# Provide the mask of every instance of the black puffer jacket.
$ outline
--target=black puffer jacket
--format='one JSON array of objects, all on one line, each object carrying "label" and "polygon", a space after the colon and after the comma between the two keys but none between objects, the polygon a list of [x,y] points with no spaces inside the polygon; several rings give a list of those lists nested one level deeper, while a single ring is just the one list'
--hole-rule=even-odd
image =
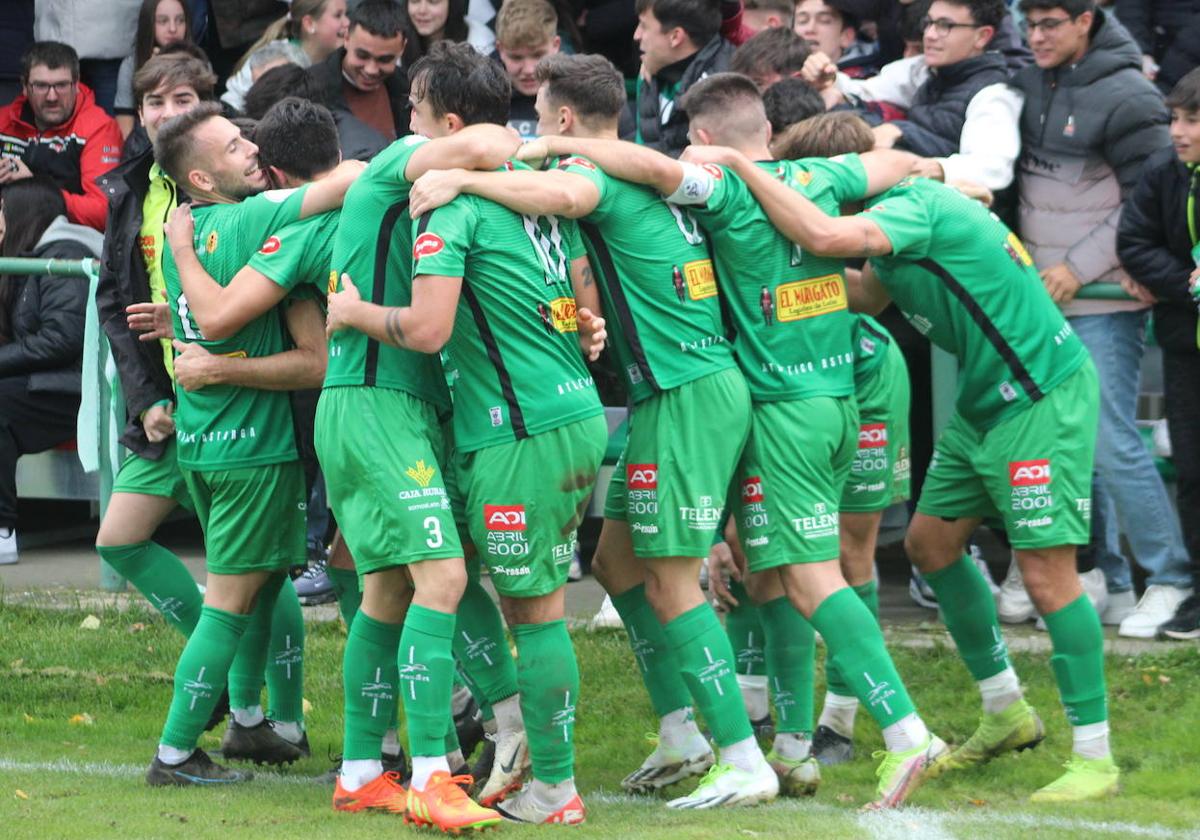
[{"label": "black puffer jacket", "polygon": [[1142,53],[1160,58],[1197,14],[1200,14],[1200,0],[1116,0],[1114,10],[1117,17],[1138,43]]},{"label": "black puffer jacket", "polygon": [[[345,99],[342,88],[344,81],[342,65],[346,52],[344,46],[330,54],[325,61],[314,65],[308,69],[308,74],[319,89],[322,103],[333,112],[339,125],[339,137],[345,156],[347,147],[357,150],[370,145],[360,136],[349,142],[344,133],[349,129],[361,135],[363,131],[378,135],[372,129],[354,118]],[[408,98],[407,68],[397,66],[394,74],[386,79],[384,83],[392,113],[394,130],[397,138],[411,133],[409,128],[411,107]]]},{"label": "black puffer jacket", "polygon": [[937,69],[918,90],[905,120],[895,122],[902,129],[902,136],[895,146],[925,157],[946,157],[958,152],[967,110],[971,101],[981,90],[994,84],[1002,84],[1008,80],[1009,74],[1005,57],[1000,52],[989,52]]},{"label": "black puffer jacket", "polygon": [[678,100],[694,84],[709,75],[728,70],[734,47],[718,34],[694,55],[661,69],[650,81],[638,78],[632,133],[623,138],[633,140],[676,158],[688,144],[688,118],[677,106]]},{"label": "black puffer jacket", "polygon": [[[1188,220],[1188,194],[1200,191],[1200,169],[1189,168],[1179,160],[1173,148],[1168,146],[1147,159],[1140,178],[1122,207],[1117,240],[1118,254],[1125,269],[1132,278],[1150,290],[1160,300],[1154,309],[1155,336],[1160,345],[1170,351],[1197,354],[1197,308],[1188,291],[1188,279],[1195,266],[1191,256],[1192,244]],[[1193,206],[1193,223],[1200,231],[1200,210]],[[1195,204],[1200,203],[1200,195],[1196,195]]]},{"label": "black puffer jacket", "polygon": [[151,296],[145,262],[139,240],[144,201],[149,185],[149,174],[153,160],[153,151],[143,129],[139,126],[126,142],[123,163],[99,178],[98,183],[110,199],[100,274],[96,298],[100,324],[108,339],[119,374],[129,419],[120,439],[124,445],[142,457],[158,459],[166,444],[149,442],[139,419],[143,412],[161,400],[174,400],[174,389],[164,364],[159,342],[142,342],[127,326],[125,307],[133,303],[150,302]]},{"label": "black puffer jacket", "polygon": [[[19,276],[15,281],[21,284],[13,305],[12,318],[13,340],[0,346],[0,377],[29,375],[29,391],[79,394],[81,389],[81,366],[88,288],[88,282],[82,278],[49,276]],[[103,237],[93,229],[69,223],[65,216],[59,216],[47,228],[30,256],[37,258],[78,260],[99,257]]]}]

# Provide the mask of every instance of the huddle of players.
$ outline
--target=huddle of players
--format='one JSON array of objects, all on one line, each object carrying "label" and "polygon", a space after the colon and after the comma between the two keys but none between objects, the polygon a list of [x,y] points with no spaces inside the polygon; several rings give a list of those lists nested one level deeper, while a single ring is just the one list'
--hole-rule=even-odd
[{"label": "huddle of players", "polygon": [[[256,193],[254,147],[209,109],[197,109],[159,131],[158,163],[204,205],[172,217],[164,271],[176,335],[218,353],[267,358],[283,350],[278,305],[298,283],[328,278],[329,357],[315,440],[334,509],[363,585],[361,606],[351,623],[344,664],[346,733],[334,808],[402,812],[408,821],[455,831],[500,821],[582,822],[585,808],[574,786],[572,739],[579,675],[563,619],[562,591],[580,517],[605,448],[603,413],[584,363],[608,339],[633,401],[627,447],[610,486],[594,567],[622,618],[660,725],[658,747],[624,784],[645,792],[703,773],[698,788],[669,807],[707,809],[814,791],[820,775],[811,752],[813,629],[825,638],[835,694],[857,698],[881,726],[886,746],[875,807],[898,806],[924,778],[1039,743],[1044,731],[1009,663],[988,588],[962,549],[981,516],[1002,517],[1056,648],[1051,661],[1076,739],[1068,772],[1034,796],[1060,802],[1112,793],[1118,773],[1109,755],[1100,626],[1074,575],[1074,545],[1087,540],[1090,457],[1097,386],[1088,356],[1044,292],[1019,241],[980,205],[933,181],[905,179],[912,159],[896,151],[853,154],[842,135],[814,131],[804,160],[771,161],[761,99],[748,79],[720,73],[686,95],[694,145],[682,163],[615,139],[624,93],[619,74],[599,56],[553,56],[539,67],[539,140],[520,148],[502,129],[509,98],[503,74],[465,47],[438,45],[412,72],[413,136],[383,151],[360,176],[352,163],[303,174],[324,176],[297,190]],[[245,779],[194,748],[247,627],[269,612],[288,564],[303,556],[302,486],[280,392],[220,387],[178,394],[179,459],[205,530],[210,573],[204,608],[178,664],[174,701],[149,778],[166,784]],[[981,691],[985,713],[977,733],[953,752],[924,726],[886,650],[874,613],[860,562],[839,563],[839,509],[867,515],[855,530],[871,534],[905,478],[896,398],[903,366],[881,328],[849,310],[880,310],[890,296],[929,338],[960,357],[959,412],[940,441],[908,540],[909,552],[939,596],[949,629]],[[768,756],[762,755],[737,687],[732,646],[696,582],[732,485],[731,514],[747,560],[747,588],[759,608],[780,727]],[[455,659],[497,722],[496,762],[475,803],[465,795],[449,702]],[[380,762],[398,691],[405,708],[414,773],[407,787]],[[487,563],[520,655],[513,663],[495,606],[478,584],[478,561]],[[718,757],[695,725],[693,708],[708,721]],[[866,212],[838,219],[839,206],[867,200]],[[844,257],[871,258],[861,274],[844,270]],[[464,535],[480,558],[464,560]]]}]

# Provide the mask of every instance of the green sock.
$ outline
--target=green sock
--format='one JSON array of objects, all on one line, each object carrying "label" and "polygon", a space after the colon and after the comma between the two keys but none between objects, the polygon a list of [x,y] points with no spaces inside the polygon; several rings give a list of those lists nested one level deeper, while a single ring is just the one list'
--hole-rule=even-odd
[{"label": "green sock", "polygon": [[161,738],[161,743],[182,750],[190,750],[194,748],[222,692],[230,665],[250,617],[227,612],[204,605],[197,623],[183,650],[176,666],[173,697]]},{"label": "green sock", "polygon": [[271,634],[275,603],[287,575],[281,572],[268,578],[259,591],[247,625],[228,671],[228,684],[230,705],[231,709],[246,709],[261,705],[262,689],[271,641]]},{"label": "green sock", "polygon": [[956,644],[959,652],[973,678],[977,681],[996,675],[1010,666],[1007,650],[998,621],[994,597],[977,566],[965,555],[953,564],[923,577],[937,596],[944,622]]},{"label": "green sock", "polygon": [[1073,726],[1082,726],[1107,720],[1106,685],[1103,652],[1103,633],[1098,615],[1085,594],[1057,611],[1044,616],[1054,652],[1050,661],[1068,719]]},{"label": "green sock", "polygon": [[708,604],[701,604],[670,621],[664,627],[665,635],[672,649],[686,685],[709,726],[717,745],[723,747],[751,738],[753,734],[732,665],[734,661],[733,650],[716,615]]},{"label": "green sock", "polygon": [[356,571],[337,568],[327,565],[326,572],[332,584],[338,603],[340,614],[348,629],[361,604],[362,596],[358,575]]},{"label": "green sock", "polygon": [[[494,601],[480,583],[478,577],[478,564],[468,563],[468,581],[457,612],[453,643],[454,656],[469,679],[469,685],[489,702],[498,702],[517,693],[517,669],[507,642],[502,618]],[[474,573],[469,570],[473,564],[475,568]]]},{"label": "green sock", "polygon": [[776,730],[782,732],[803,733],[811,737],[813,730],[815,634],[811,626],[795,608],[785,595],[759,606],[763,630],[766,668],[774,696],[774,704],[777,715]]},{"label": "green sock", "polygon": [[[447,755],[455,751],[461,751],[456,728],[452,711],[448,711],[445,717],[442,754]],[[452,766],[449,770],[453,773],[457,768]]]},{"label": "green sock", "polygon": [[644,584],[638,584],[625,592],[610,597],[626,628],[629,642],[656,716],[662,717],[678,709],[690,706],[691,697],[666,638],[664,630],[646,597]]},{"label": "green sock", "polygon": [[564,621],[560,620],[540,624],[514,625],[512,629],[518,650],[517,667],[521,709],[527,734],[534,779],[549,784],[557,784],[573,777],[574,757],[573,735],[580,680],[575,653]]},{"label": "green sock", "polygon": [[[843,678],[832,658],[826,656],[826,674],[827,690],[831,693],[839,696],[848,697],[854,696],[852,691]],[[878,622],[879,609],[877,581],[873,579],[867,583],[851,587]]]},{"label": "green sock", "polygon": [[914,706],[885,646],[882,633],[876,620],[859,597],[848,587],[831,594],[814,611],[810,623],[824,638],[829,657],[833,659],[855,697],[863,703],[882,729],[915,712]]},{"label": "green sock", "polygon": [[343,751],[345,760],[379,759],[383,735],[395,724],[397,707],[395,688],[398,681],[397,655],[402,629],[401,625],[377,621],[359,610],[354,617],[349,629],[343,660],[344,714],[344,732]]},{"label": "green sock", "polygon": [[186,637],[190,635],[199,620],[203,599],[192,575],[177,556],[157,543],[148,541],[124,546],[96,546],[99,555],[122,576],[131,582],[163,616],[168,622]]},{"label": "green sock", "polygon": [[403,626],[398,652],[399,686],[406,716],[410,755],[425,757],[445,755],[447,718],[451,720],[450,708],[454,670],[452,640],[455,630],[455,615],[415,604],[409,607]]},{"label": "green sock", "polygon": [[764,649],[764,630],[759,610],[754,604],[744,586],[738,581],[730,580],[730,592],[738,601],[738,606],[731,609],[727,614],[725,620],[725,628],[736,659],[736,673],[741,675],[762,676],[768,674]]},{"label": "green sock", "polygon": [[[459,657],[456,646],[455,651],[455,660],[459,676],[462,681],[469,689],[482,715],[483,720],[495,719],[490,702],[482,690],[474,681],[470,673],[465,670]],[[515,662],[514,664],[514,675],[515,673]]]},{"label": "green sock", "polygon": [[272,616],[269,655],[265,675],[269,704],[266,717],[276,721],[303,723],[303,703],[305,630],[303,614],[292,580],[285,579],[278,595]]}]

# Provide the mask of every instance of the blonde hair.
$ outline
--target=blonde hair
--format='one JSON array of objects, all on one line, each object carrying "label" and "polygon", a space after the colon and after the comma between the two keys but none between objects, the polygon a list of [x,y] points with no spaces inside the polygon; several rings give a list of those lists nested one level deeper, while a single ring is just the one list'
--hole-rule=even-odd
[{"label": "blonde hair", "polygon": [[874,149],[875,139],[871,129],[863,119],[848,111],[837,111],[815,115],[793,125],[783,132],[772,144],[772,152],[782,159],[796,159],[812,157],[830,157],[850,153],[863,153]]},{"label": "blonde hair", "polygon": [[272,42],[285,39],[300,41],[302,34],[302,19],[307,16],[317,18],[324,14],[329,0],[291,0],[288,14],[269,24],[262,34],[241,57],[233,68],[231,76],[240,71],[254,53]]},{"label": "blonde hair", "polygon": [[497,44],[507,49],[528,48],[540,46],[550,41],[556,36],[558,27],[558,16],[553,6],[546,0],[506,0],[497,15],[495,26],[495,32]]}]

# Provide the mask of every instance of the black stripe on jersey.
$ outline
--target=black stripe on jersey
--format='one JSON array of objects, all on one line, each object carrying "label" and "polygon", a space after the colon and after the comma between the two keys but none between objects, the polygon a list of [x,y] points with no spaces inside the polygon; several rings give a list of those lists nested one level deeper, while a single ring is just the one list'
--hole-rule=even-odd
[{"label": "black stripe on jersey", "polygon": [[628,342],[635,362],[645,381],[656,391],[662,391],[650,367],[635,324],[616,268],[610,251],[599,230],[598,226],[593,223],[580,220],[579,227],[592,245],[601,263],[600,268],[607,284],[616,310],[616,315]]},{"label": "black stripe on jersey", "polygon": [[473,290],[464,276],[462,283],[462,294],[470,309],[478,331],[486,349],[488,357],[496,371],[504,400],[508,406],[510,418],[516,438],[521,439],[529,437],[525,424],[522,411],[517,400],[511,377],[503,360],[494,334],[491,330],[481,306]]},{"label": "black stripe on jersey", "polygon": [[932,259],[927,258],[917,261],[917,264],[941,279],[948,289],[961,303],[1006,364],[1019,384],[1032,401],[1038,401],[1045,396],[1021,361],[1012,347],[999,332],[974,298],[950,272]]},{"label": "black stripe on jersey", "polygon": [[873,336],[885,345],[890,344],[892,339],[888,333],[878,330],[869,322],[861,319],[860,324],[861,328]]},{"label": "black stripe on jersey", "polygon": [[[392,246],[392,235],[397,222],[401,219],[407,220],[409,200],[406,199],[390,206],[385,213],[380,223],[376,241],[371,302],[383,306],[385,298],[388,255]],[[368,338],[365,359],[363,385],[374,387],[376,382],[380,344],[377,340]]]}]

